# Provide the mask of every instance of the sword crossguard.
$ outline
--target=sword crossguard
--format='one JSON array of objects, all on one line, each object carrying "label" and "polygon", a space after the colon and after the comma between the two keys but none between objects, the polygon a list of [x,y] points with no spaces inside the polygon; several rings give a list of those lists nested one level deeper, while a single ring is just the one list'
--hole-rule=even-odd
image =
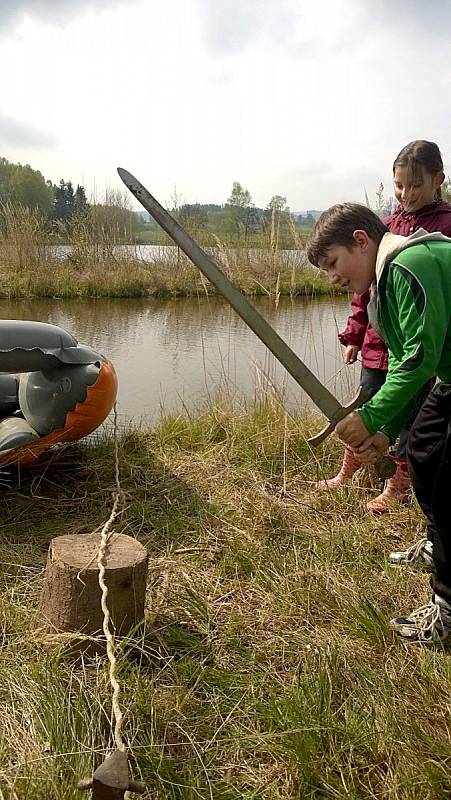
[{"label": "sword crossguard", "polygon": [[[322,431],[307,440],[314,448],[325,440],[334,430],[339,421],[366,402],[369,398],[367,390],[363,387],[360,387],[359,391],[350,403],[342,408],[342,412],[329,422]],[[375,471],[379,478],[386,480],[392,477],[396,470],[396,464],[393,459],[388,456],[382,456],[374,466]]]},{"label": "sword crossguard", "polygon": [[325,440],[334,430],[337,424],[354,410],[359,407],[369,399],[368,391],[364,387],[360,387],[359,391],[348,405],[343,406],[340,412],[332,419],[329,422],[322,431],[307,440],[314,448]]}]

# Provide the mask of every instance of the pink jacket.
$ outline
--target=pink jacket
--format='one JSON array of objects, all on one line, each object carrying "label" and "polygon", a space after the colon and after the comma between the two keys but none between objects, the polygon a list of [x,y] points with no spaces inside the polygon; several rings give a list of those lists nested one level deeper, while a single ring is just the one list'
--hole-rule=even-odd
[{"label": "pink jacket", "polygon": [[[362,366],[367,368],[388,370],[388,360],[387,351],[384,344],[369,323],[366,309],[370,298],[369,291],[362,295],[353,294],[351,312],[345,329],[338,337],[341,344],[345,346],[356,345],[361,352]],[[413,213],[404,212],[400,204],[395,210],[384,222],[392,233],[408,236],[420,227],[430,232],[437,231],[451,237],[451,205],[441,201],[437,201]]]}]

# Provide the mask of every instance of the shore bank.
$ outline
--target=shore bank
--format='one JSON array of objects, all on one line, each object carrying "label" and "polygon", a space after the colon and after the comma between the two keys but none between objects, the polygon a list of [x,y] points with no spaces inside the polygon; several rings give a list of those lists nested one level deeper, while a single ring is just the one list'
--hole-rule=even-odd
[{"label": "shore bank", "polygon": [[[147,261],[132,255],[126,257],[112,253],[101,257],[80,257],[75,254],[57,258],[47,249],[37,252],[2,251],[0,246],[0,297],[7,299],[38,297],[86,298],[91,297],[153,297],[160,298],[216,295],[216,291],[187,258],[173,249],[164,257]],[[292,255],[275,257],[267,251],[244,252],[236,251],[217,252],[216,259],[228,276],[247,296],[305,296],[331,294],[330,285],[318,270],[305,264],[302,255],[294,251]]]}]

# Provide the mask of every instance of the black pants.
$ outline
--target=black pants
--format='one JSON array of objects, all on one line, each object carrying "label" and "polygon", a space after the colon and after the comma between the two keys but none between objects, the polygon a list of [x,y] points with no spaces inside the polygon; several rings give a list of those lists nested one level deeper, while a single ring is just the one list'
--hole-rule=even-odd
[{"label": "black pants", "polygon": [[393,455],[404,460],[407,460],[407,445],[411,429],[419,412],[435,383],[435,377],[425,384],[419,392],[411,402],[411,410],[402,430],[400,432],[398,441],[394,448]]},{"label": "black pants", "polygon": [[387,375],[387,371],[374,368],[362,367],[360,377],[360,386],[364,387],[368,394],[368,399],[371,399],[379,390],[385,382]]},{"label": "black pants", "polygon": [[451,383],[438,382],[430,392],[419,412],[410,433],[407,446],[407,458],[412,485],[418,501],[427,519],[428,537],[433,543],[433,555],[435,571],[431,578],[432,590],[451,603]]},{"label": "black pants", "polygon": [[[399,438],[391,454],[405,461],[407,458],[407,443],[411,428],[421,407],[435,383],[435,377],[425,384],[419,392],[411,402],[411,411],[400,433]],[[360,379],[360,385],[368,391],[369,400],[376,394],[386,381],[387,372],[384,370],[362,367]]]}]

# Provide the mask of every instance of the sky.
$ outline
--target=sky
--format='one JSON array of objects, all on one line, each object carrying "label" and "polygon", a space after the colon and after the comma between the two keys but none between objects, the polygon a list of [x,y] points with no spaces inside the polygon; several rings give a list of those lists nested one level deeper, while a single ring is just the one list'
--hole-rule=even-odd
[{"label": "sky", "polygon": [[420,137],[439,143],[448,175],[451,171],[451,4],[438,0],[406,0],[397,4],[387,0],[173,0],[0,0],[0,155],[13,162],[28,163],[55,183],[62,178],[84,185],[90,198],[101,199],[106,190],[122,187],[115,168],[120,165],[134,174],[164,204],[169,206],[176,193],[179,202],[226,202],[235,180],[249,190],[256,205],[264,207],[275,193],[284,196],[292,210],[322,209],[340,200],[364,201],[365,188],[372,202],[382,181],[386,198],[392,194],[391,164],[403,145]]}]

